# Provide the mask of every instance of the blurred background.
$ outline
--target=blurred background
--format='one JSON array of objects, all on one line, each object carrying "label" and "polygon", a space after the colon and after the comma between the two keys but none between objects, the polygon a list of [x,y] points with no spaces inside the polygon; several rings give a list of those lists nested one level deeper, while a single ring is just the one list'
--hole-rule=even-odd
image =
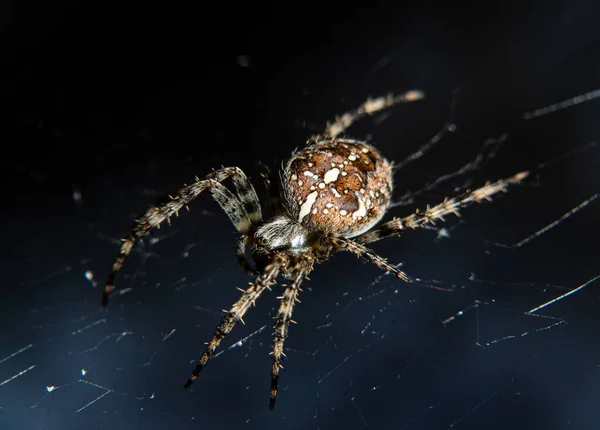
[{"label": "blurred background", "polygon": [[[27,0],[1,6],[2,75],[0,100],[5,106],[1,131],[2,211],[0,327],[0,429],[309,429],[503,429],[507,428],[592,429],[600,425],[596,399],[600,396],[599,281],[530,315],[525,313],[600,276],[598,241],[600,148],[593,144],[599,137],[600,37],[595,27],[600,6],[590,0],[484,3],[410,2],[188,3],[168,4],[63,1],[44,3]],[[251,278],[235,265],[236,235],[227,218],[207,195],[197,199],[190,211],[140,242],[120,273],[109,309],[100,310],[101,289],[120,243],[135,217],[166,194],[220,166],[240,166],[265,199],[258,162],[276,168],[330,119],[370,97],[412,89],[424,90],[427,99],[394,108],[357,123],[348,133],[373,143],[398,166],[395,176],[395,206],[387,216],[404,216],[457,193],[524,170],[533,170],[529,180],[493,201],[463,211],[462,218],[377,243],[373,248],[419,281],[409,286],[344,253],[316,267],[295,311],[276,410],[268,411],[271,335],[278,290],[263,296],[188,392],[181,388],[222,316]],[[583,203],[582,208],[538,236],[534,234]],[[419,158],[411,157],[425,146],[430,149]]]}]

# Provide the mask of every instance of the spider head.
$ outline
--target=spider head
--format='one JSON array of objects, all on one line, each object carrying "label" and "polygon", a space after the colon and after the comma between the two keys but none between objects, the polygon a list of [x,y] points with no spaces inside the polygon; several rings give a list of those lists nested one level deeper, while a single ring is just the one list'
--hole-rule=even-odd
[{"label": "spider head", "polygon": [[347,139],[332,139],[318,142],[294,153],[282,172],[283,198],[290,217],[311,232],[325,232],[347,237],[354,237],[372,228],[383,216],[390,202],[392,191],[392,166],[373,146],[360,141]]},{"label": "spider head", "polygon": [[293,253],[302,253],[308,249],[311,238],[310,232],[303,226],[288,217],[284,215],[280,215],[265,223],[257,229],[254,237],[256,246],[255,249],[258,253],[285,249],[289,250]]}]

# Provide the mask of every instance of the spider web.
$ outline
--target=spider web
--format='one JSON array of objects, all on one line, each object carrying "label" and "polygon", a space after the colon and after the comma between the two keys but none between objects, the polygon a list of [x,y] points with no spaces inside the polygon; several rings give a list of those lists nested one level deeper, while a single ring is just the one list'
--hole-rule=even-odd
[{"label": "spider web", "polygon": [[[81,158],[65,183],[54,171],[27,159],[7,158],[2,164],[29,192],[16,189],[10,196],[2,248],[5,274],[0,329],[0,429],[319,428],[378,429],[499,428],[595,428],[600,421],[594,399],[598,397],[600,349],[597,345],[600,280],[597,223],[600,212],[597,135],[598,81],[570,79],[563,88],[550,91],[543,81],[527,97],[508,91],[509,103],[484,78],[476,84],[456,87],[441,79],[424,86],[428,99],[420,104],[403,106],[356,124],[351,135],[373,140],[387,157],[396,160],[396,192],[391,216],[403,216],[456,193],[523,170],[532,170],[531,180],[493,201],[464,210],[462,216],[372,246],[418,281],[409,286],[343,253],[318,266],[304,287],[286,345],[286,358],[276,410],[268,412],[271,336],[278,292],[266,293],[226,341],[189,391],[181,389],[203,347],[238,292],[251,278],[234,264],[236,238],[227,219],[207,196],[201,196],[189,212],[139,243],[120,276],[109,310],[99,308],[102,284],[127,226],[142,209],[186,181],[223,163],[241,166],[260,185],[244,150],[232,146],[227,154],[208,148],[201,157],[140,157],[138,148],[151,142],[158,129],[138,129],[138,147],[116,144],[93,158]],[[300,142],[333,114],[360,103],[368,94],[384,93],[397,78],[401,63],[415,53],[410,50],[379,52],[352,76],[367,76],[365,93],[337,83],[338,75],[304,77],[302,95],[290,102],[300,107],[288,110],[280,94],[270,100],[283,109],[266,117],[252,152],[281,160],[294,148],[281,141]],[[57,124],[30,122],[42,132],[63,139],[64,133]],[[406,73],[401,80],[408,86],[429,81],[436,71],[421,78]],[[410,70],[436,70],[420,56],[414,59]],[[284,83],[287,71],[273,87],[288,95],[295,84]],[[252,57],[242,56],[235,67],[252,68]],[[312,65],[327,64],[322,54],[314,54]],[[492,109],[480,93],[498,101]]]}]

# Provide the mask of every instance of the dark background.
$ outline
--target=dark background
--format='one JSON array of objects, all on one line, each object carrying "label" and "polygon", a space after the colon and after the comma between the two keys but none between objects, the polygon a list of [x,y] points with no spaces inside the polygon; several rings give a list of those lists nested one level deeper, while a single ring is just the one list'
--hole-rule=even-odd
[{"label": "dark background", "polygon": [[[438,202],[469,184],[474,186],[530,168],[599,139],[599,99],[524,121],[523,114],[600,88],[597,19],[600,8],[594,1],[553,1],[458,4],[421,2],[211,4],[48,2],[41,4],[25,1],[2,6],[2,150],[0,349],[0,429],[214,429],[218,428],[471,429],[595,429],[599,426],[600,367],[598,282],[540,311],[544,319],[523,314],[599,275],[598,200],[521,248],[505,249],[486,242],[516,243],[555,220],[600,190],[598,147],[558,159],[494,202],[464,210],[462,219],[448,218],[449,238],[437,239],[436,230],[418,231],[372,246],[421,282],[409,286],[343,254],[316,268],[295,312],[276,411],[269,412],[271,326],[278,292],[267,293],[223,345],[234,347],[211,361],[190,392],[180,388],[222,315],[250,278],[234,264],[235,236],[228,220],[207,196],[201,196],[186,215],[152,235],[132,254],[117,282],[118,289],[107,312],[100,310],[101,286],[130,222],[161,196],[221,165],[237,165],[247,172],[264,198],[257,161],[276,167],[329,119],[372,96],[418,88],[428,95],[424,101],[398,107],[357,124],[350,131],[356,138],[371,139],[388,158],[401,162],[451,122],[457,125],[430,153],[395,173],[397,199],[474,160],[486,140],[509,133],[498,153],[475,169],[416,196],[415,203],[392,210],[397,217]],[[441,323],[462,310],[466,313],[449,324]]]}]

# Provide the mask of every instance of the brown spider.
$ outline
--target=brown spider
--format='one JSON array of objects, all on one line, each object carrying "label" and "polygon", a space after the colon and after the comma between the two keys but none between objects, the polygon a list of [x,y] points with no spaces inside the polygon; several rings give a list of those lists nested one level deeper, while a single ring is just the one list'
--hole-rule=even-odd
[{"label": "brown spider", "polygon": [[[308,140],[306,147],[292,154],[281,174],[281,193],[269,174],[264,175],[275,211],[273,218],[263,222],[261,206],[254,188],[243,171],[236,167],[222,168],[178,190],[167,202],[150,208],[134,224],[130,232],[125,238],[108,278],[102,298],[103,307],[107,306],[116,275],[137,240],[185,207],[203,191],[208,190],[241,234],[237,255],[240,264],[252,274],[255,270],[246,258],[246,247],[250,246],[253,260],[257,263],[258,275],[238,300],[225,315],[184,387],[190,387],[223,340],[265,290],[275,284],[279,275],[289,280],[282,297],[275,324],[270,402],[270,409],[274,408],[278,387],[278,379],[284,355],[284,343],[301,284],[312,270],[314,265],[327,259],[334,251],[346,250],[373,263],[407,282],[412,282],[410,277],[363,245],[440,220],[447,214],[459,215],[459,210],[506,190],[507,186],[522,181],[530,172],[523,172],[451,198],[437,205],[403,218],[395,218],[373,229],[385,214],[392,196],[392,166],[375,147],[361,141],[337,137],[358,119],[402,102],[410,102],[423,98],[421,91],[410,91],[397,96],[390,95],[368,100],[357,109],[347,112],[326,127],[323,133]],[[232,178],[235,194],[221,183],[228,178]]]}]

